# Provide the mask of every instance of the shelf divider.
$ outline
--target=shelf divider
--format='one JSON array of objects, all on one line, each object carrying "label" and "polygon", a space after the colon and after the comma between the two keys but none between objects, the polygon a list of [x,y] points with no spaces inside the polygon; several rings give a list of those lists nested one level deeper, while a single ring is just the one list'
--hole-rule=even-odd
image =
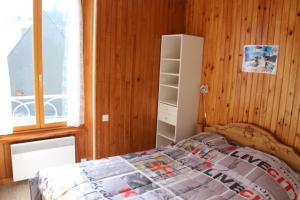
[{"label": "shelf divider", "polygon": [[158,135],[164,138],[173,142],[175,142],[175,138],[172,138],[163,134],[159,132],[158,131]]},{"label": "shelf divider", "polygon": [[175,61],[180,62],[181,59],[179,58],[161,58],[161,60],[166,61]]},{"label": "shelf divider", "polygon": [[161,83],[160,86],[169,87],[169,88],[178,89],[178,84],[165,84]]}]

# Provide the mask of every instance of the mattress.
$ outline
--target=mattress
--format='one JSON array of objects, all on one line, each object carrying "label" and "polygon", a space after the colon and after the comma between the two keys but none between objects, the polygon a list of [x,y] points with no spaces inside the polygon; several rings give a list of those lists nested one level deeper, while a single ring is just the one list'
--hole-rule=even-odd
[{"label": "mattress", "polygon": [[43,196],[44,200],[53,199],[58,200],[83,199],[87,200],[104,199],[117,200],[121,199],[140,200],[177,200],[181,199],[194,200],[223,200],[230,199],[237,200],[241,199],[257,200],[266,199],[270,200],[275,199],[282,200],[297,199],[297,192],[300,188],[300,182],[296,173],[287,165],[275,157],[247,147],[240,147],[215,133],[201,133],[178,143],[161,148],[98,160],[42,170],[37,173],[36,177],[30,180],[32,200],[40,200]]}]

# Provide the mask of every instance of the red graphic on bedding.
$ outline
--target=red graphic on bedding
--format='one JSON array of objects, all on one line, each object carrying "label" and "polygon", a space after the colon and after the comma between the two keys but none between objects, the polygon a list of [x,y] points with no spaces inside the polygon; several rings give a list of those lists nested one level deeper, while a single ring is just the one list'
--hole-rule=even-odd
[{"label": "red graphic on bedding", "polygon": [[173,172],[173,168],[171,166],[167,165],[166,165],[162,162],[152,162],[151,165],[152,165],[151,170],[156,173],[156,174],[160,176],[162,175],[175,176],[175,174]]},{"label": "red graphic on bedding", "polygon": [[131,188],[127,188],[125,189],[124,189],[118,192],[121,194],[126,198],[130,197],[128,196],[133,196],[138,194],[133,190]]},{"label": "red graphic on bedding", "polygon": [[263,170],[270,176],[287,192],[292,194],[294,198],[292,199],[296,200],[297,199],[297,195],[295,189],[295,187],[283,176],[267,162],[259,158],[252,156],[254,155],[249,155],[249,154],[237,151],[235,151],[230,154],[230,156],[231,156],[245,161],[258,167]]}]

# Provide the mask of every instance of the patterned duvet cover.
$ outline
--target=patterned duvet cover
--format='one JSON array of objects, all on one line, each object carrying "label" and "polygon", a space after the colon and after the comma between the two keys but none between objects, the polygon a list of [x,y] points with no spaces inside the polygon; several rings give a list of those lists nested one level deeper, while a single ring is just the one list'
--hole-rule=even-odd
[{"label": "patterned duvet cover", "polygon": [[225,200],[230,199],[237,200],[241,199],[256,200],[266,199],[270,200],[274,199],[279,200],[297,199],[297,192],[300,188],[299,177],[285,163],[274,157],[250,148],[236,146],[218,134],[210,133],[201,133],[176,144],[157,149],[104,159],[77,164],[41,170],[34,179],[30,180],[32,199],[37,200],[43,196],[45,200],[71,200],[76,199],[85,200],[108,199],[117,200],[121,199],[136,200],[175,200],[179,199],[194,200]]}]

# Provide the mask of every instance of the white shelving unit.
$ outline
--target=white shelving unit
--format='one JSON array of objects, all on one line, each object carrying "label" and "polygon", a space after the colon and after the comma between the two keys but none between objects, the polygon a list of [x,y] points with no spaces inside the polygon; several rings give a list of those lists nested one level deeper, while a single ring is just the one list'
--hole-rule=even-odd
[{"label": "white shelving unit", "polygon": [[183,34],[181,35],[166,35],[162,36],[161,53],[159,90],[158,115],[156,141],[156,147],[163,146],[176,142],[177,142],[194,134],[196,128],[200,91],[199,93],[200,85],[203,45],[203,38]]}]

